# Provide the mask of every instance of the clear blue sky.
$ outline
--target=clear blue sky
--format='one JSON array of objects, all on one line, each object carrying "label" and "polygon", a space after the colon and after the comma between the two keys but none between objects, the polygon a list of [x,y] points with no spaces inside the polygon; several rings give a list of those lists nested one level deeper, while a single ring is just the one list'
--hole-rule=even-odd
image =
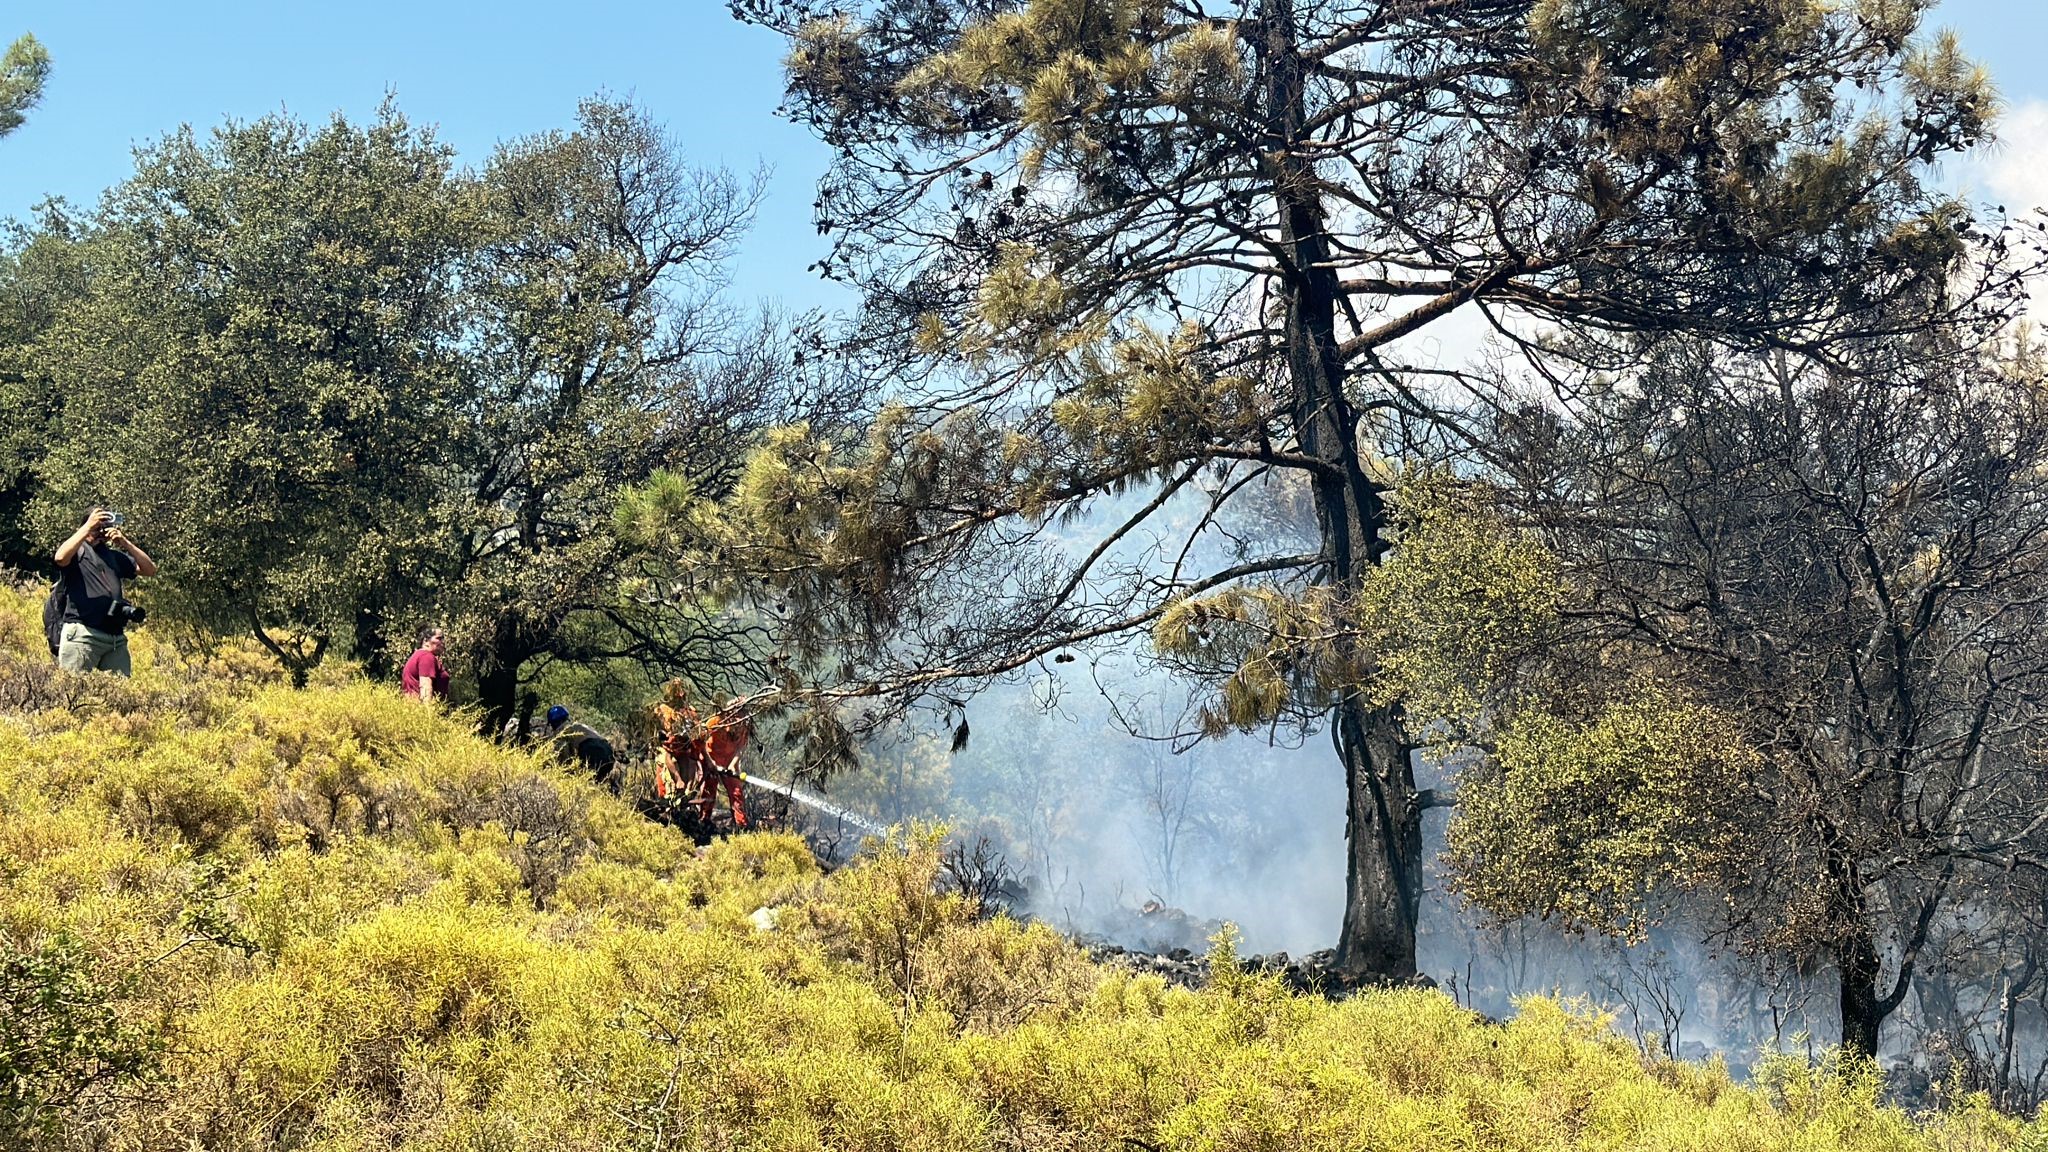
[{"label": "clear blue sky", "polygon": [[735,288],[749,298],[775,297],[796,305],[842,302],[839,290],[803,271],[824,252],[808,207],[827,154],[803,130],[777,118],[781,48],[775,37],[732,20],[721,0],[584,0],[580,3],[357,0],[351,3],[73,0],[65,3],[0,4],[0,45],[23,31],[33,32],[51,51],[55,67],[42,103],[21,129],[0,144],[0,217],[21,216],[50,193],[87,205],[132,170],[132,148],[188,123],[203,131],[229,117],[248,119],[281,109],[314,121],[339,110],[353,119],[370,115],[389,90],[415,123],[433,123],[465,163],[480,163],[499,140],[572,123],[578,100],[601,91],[635,98],[667,126],[693,160],[747,170],[766,162],[775,173],[759,224],[735,270]]},{"label": "clear blue sky", "polygon": [[[48,194],[87,204],[131,170],[131,149],[187,122],[203,130],[228,117],[250,118],[282,108],[312,120],[339,110],[354,118],[369,114],[389,90],[414,121],[434,123],[466,162],[479,162],[497,140],[569,123],[578,99],[601,90],[634,97],[668,125],[694,160],[748,168],[764,162],[775,170],[771,194],[734,277],[742,295],[802,305],[842,303],[844,297],[803,270],[823,249],[810,224],[809,202],[826,154],[804,132],[777,118],[780,46],[772,36],[733,22],[721,0],[585,0],[581,3],[356,0],[352,3],[70,1],[0,7],[0,43],[21,31],[34,31],[54,55],[55,71],[43,103],[24,128],[0,145],[0,216],[19,216]],[[1990,65],[2012,103],[2048,100],[2048,4],[2040,0],[1947,0],[1936,19],[1960,31],[1967,49]]]}]

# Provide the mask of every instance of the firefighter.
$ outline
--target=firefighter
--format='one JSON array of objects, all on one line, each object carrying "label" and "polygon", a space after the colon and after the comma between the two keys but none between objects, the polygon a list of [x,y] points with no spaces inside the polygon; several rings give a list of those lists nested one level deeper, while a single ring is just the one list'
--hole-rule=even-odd
[{"label": "firefighter", "polygon": [[701,727],[699,716],[690,703],[694,694],[686,681],[672,679],[664,685],[661,699],[653,710],[658,733],[654,786],[655,799],[660,803],[679,802],[696,782],[699,769],[694,744]]},{"label": "firefighter", "polygon": [[567,707],[558,704],[551,707],[546,714],[546,723],[542,731],[554,745],[557,757],[565,763],[575,762],[591,773],[593,780],[617,793],[620,789],[615,750],[609,741],[589,725],[571,719]]},{"label": "firefighter", "polygon": [[751,724],[739,710],[735,701],[711,716],[702,726],[701,733],[693,745],[699,768],[699,789],[697,801],[700,820],[708,822],[715,808],[717,790],[725,791],[735,826],[745,828],[749,823],[743,800],[743,782],[737,770],[737,762],[751,735]]}]

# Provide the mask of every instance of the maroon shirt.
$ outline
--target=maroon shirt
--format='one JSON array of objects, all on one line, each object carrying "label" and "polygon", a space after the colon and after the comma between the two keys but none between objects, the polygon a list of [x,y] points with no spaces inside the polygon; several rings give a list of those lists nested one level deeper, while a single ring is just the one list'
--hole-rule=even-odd
[{"label": "maroon shirt", "polygon": [[405,664],[401,679],[403,694],[416,698],[420,696],[420,685],[423,679],[431,683],[434,699],[445,699],[448,689],[449,677],[443,665],[435,654],[427,649],[423,648],[414,652]]}]

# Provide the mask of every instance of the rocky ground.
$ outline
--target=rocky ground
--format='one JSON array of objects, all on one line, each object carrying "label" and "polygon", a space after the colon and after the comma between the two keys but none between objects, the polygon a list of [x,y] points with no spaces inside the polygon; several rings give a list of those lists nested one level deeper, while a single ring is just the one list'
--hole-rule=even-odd
[{"label": "rocky ground", "polygon": [[[1295,958],[1283,951],[1241,958],[1241,963],[1250,971],[1277,974],[1286,985],[1298,992],[1318,994],[1338,1000],[1377,983],[1354,980],[1334,970],[1335,951],[1326,949]],[[1136,950],[1098,938],[1084,938],[1082,942],[1094,960],[1161,976],[1170,983],[1191,988],[1203,986],[1208,981],[1209,967],[1206,957],[1182,946],[1163,952]],[[1414,979],[1413,986],[1434,987],[1436,982],[1424,974]]]}]

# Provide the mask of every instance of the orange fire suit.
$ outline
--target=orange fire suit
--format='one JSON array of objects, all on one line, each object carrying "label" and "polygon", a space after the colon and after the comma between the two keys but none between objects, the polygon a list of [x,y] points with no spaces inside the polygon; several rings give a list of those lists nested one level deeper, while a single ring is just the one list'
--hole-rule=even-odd
[{"label": "orange fire suit", "polygon": [[699,771],[695,740],[700,725],[697,713],[687,705],[673,706],[663,702],[655,707],[654,715],[660,736],[656,757],[654,788],[656,798],[663,801],[681,797],[692,784]]},{"label": "orange fire suit", "polygon": [[700,788],[697,802],[701,820],[708,821],[714,811],[717,790],[724,789],[735,825],[745,828],[749,823],[743,802],[743,783],[737,771],[737,760],[751,737],[751,725],[743,718],[716,713],[703,727],[703,732],[692,745],[699,767]]}]

